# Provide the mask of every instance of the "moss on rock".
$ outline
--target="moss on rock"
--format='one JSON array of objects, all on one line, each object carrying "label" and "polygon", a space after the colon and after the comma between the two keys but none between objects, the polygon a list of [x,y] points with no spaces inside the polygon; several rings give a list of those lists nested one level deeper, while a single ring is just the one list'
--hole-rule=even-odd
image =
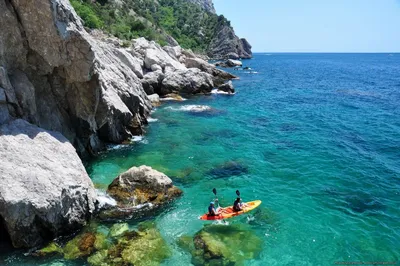
[{"label": "moss on rock", "polygon": [[120,223],[118,224],[114,224],[111,228],[109,232],[109,237],[110,237],[114,238],[119,236],[123,234],[128,231],[129,231],[129,227],[127,223]]},{"label": "moss on rock", "polygon": [[110,265],[117,266],[133,265],[138,266],[158,265],[171,255],[170,249],[158,230],[153,223],[141,223],[139,227],[138,231],[125,231],[118,239],[116,243],[107,250],[104,250],[97,252],[90,257],[88,259],[89,264],[93,266],[106,266]]},{"label": "moss on rock", "polygon": [[196,234],[193,240],[194,244],[194,249],[192,253],[193,258],[192,263],[196,265],[230,265],[241,264],[245,261],[257,257],[261,250],[262,240],[251,231],[238,225],[232,225],[228,226],[222,225],[211,225],[204,228]]},{"label": "moss on rock", "polygon": [[62,254],[63,252],[62,248],[57,244],[54,242],[52,242],[43,248],[39,250],[34,253],[35,256],[45,256],[58,254]]}]

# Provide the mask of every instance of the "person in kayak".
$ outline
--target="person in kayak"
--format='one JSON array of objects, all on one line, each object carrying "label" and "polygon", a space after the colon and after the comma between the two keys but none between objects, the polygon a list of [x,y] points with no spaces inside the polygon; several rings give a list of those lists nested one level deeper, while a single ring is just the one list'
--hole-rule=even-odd
[{"label": "person in kayak", "polygon": [[242,210],[243,208],[247,206],[247,204],[243,203],[242,202],[240,197],[238,197],[234,202],[233,206],[233,210],[236,212],[238,212]]},{"label": "person in kayak", "polygon": [[219,208],[217,209],[215,209],[215,205],[214,202],[210,202],[210,204],[208,208],[208,215],[211,216],[216,216],[220,214],[220,212]]}]

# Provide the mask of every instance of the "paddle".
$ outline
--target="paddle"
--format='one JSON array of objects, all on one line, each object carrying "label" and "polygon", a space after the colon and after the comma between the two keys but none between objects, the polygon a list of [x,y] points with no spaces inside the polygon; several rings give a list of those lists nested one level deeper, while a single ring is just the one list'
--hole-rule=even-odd
[{"label": "paddle", "polygon": [[240,196],[240,191],[238,190],[236,190],[236,193],[239,198]]}]

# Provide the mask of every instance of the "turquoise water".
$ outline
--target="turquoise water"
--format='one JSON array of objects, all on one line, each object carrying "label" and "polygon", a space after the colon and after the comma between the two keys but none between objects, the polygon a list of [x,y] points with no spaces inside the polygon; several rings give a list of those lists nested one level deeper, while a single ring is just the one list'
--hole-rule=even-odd
[{"label": "turquoise water", "polygon": [[[120,173],[133,166],[145,164],[168,174],[184,192],[184,196],[162,213],[153,218],[162,234],[173,250],[173,256],[162,265],[190,265],[191,256],[176,245],[177,238],[183,235],[192,235],[201,229],[204,223],[196,219],[206,211],[209,202],[213,197],[212,188],[217,187],[221,205],[231,205],[235,197],[235,190],[239,189],[244,200],[260,199],[264,202],[257,212],[228,221],[232,224],[242,224],[263,239],[262,253],[254,260],[246,261],[246,265],[332,265],[338,261],[400,261],[400,54],[274,54],[270,55],[256,54],[253,60],[244,61],[245,65],[251,67],[253,72],[231,70],[241,78],[233,82],[238,92],[235,96],[218,95],[197,96],[180,103],[167,103],[158,108],[152,115],[157,121],[150,123],[143,141],[110,151],[88,165],[88,172],[99,188],[103,189]],[[29,259],[9,255],[8,264],[29,265]],[[203,105],[211,107],[209,111],[196,113],[187,111],[189,105]],[[51,262],[40,262],[47,266]],[[38,260],[30,263],[40,264]]]}]

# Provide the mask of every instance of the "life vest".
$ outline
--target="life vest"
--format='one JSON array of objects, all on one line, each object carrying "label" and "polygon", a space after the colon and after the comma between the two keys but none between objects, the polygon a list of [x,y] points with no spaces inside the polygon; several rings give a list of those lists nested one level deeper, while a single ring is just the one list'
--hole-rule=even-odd
[{"label": "life vest", "polygon": [[211,216],[215,216],[215,212],[216,212],[214,207],[210,205],[208,208],[208,215]]}]

